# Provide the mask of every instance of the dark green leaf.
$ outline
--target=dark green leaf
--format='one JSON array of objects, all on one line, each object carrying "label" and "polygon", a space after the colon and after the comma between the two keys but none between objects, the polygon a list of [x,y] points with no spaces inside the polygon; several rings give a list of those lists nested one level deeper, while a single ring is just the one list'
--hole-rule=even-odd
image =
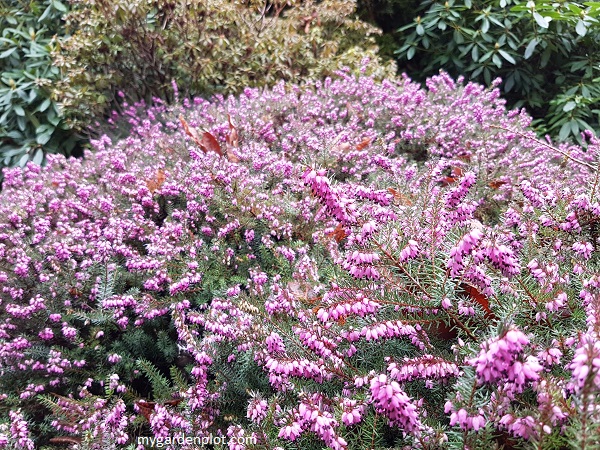
[{"label": "dark green leaf", "polygon": [[43,112],[46,111],[51,104],[51,100],[48,98],[41,103],[37,109],[39,112]]},{"label": "dark green leaf", "polygon": [[68,8],[62,3],[58,0],[53,0],[52,2],[52,6],[57,10],[64,13],[68,11]]},{"label": "dark green leaf", "polygon": [[13,104],[13,109],[18,116],[25,116],[25,112],[23,108],[20,105],[16,104],[14,106]]},{"label": "dark green leaf", "polygon": [[535,38],[530,41],[525,50],[524,55],[524,59],[527,59],[531,57],[535,49],[539,42],[539,38]]},{"label": "dark green leaf", "polygon": [[549,20],[546,18],[540,15],[538,12],[534,11],[533,16],[537,24],[541,27],[547,29],[549,26]]},{"label": "dark green leaf", "polygon": [[500,49],[499,52],[499,53],[504,59],[512,64],[516,64],[516,62],[514,58],[508,53],[505,51]]},{"label": "dark green leaf", "polygon": [[576,102],[574,101],[568,101],[563,107],[563,111],[566,112],[572,111],[576,106]]},{"label": "dark green leaf", "polygon": [[492,62],[499,68],[503,67],[502,66],[502,63],[500,58],[497,54],[493,54],[492,58]]},{"label": "dark green leaf", "polygon": [[1,53],[0,54],[0,59],[6,58],[14,53],[17,49],[18,48],[14,47],[12,48],[7,50]]},{"label": "dark green leaf", "polygon": [[567,139],[570,133],[570,124],[571,123],[567,122],[562,125],[562,126],[559,133],[559,140],[563,141]]},{"label": "dark green leaf", "polygon": [[32,160],[35,164],[40,165],[42,164],[44,158],[44,154],[43,150],[38,148],[39,149],[36,149],[35,153],[32,159]]}]

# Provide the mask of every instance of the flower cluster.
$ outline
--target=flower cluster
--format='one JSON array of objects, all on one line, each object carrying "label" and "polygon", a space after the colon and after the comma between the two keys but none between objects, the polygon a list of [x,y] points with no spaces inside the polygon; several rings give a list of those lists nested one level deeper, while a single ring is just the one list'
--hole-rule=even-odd
[{"label": "flower cluster", "polygon": [[522,392],[526,385],[539,379],[539,372],[543,369],[536,357],[531,355],[524,357],[524,350],[530,343],[529,338],[520,330],[511,328],[502,336],[487,341],[481,344],[481,350],[477,357],[471,359],[467,362],[475,367],[478,383],[490,383],[507,382],[513,384],[516,392]]}]

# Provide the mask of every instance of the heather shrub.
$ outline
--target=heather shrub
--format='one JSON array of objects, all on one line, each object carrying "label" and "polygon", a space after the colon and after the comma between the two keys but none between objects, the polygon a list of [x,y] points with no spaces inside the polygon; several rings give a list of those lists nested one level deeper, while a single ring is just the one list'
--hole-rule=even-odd
[{"label": "heather shrub", "polygon": [[357,73],[362,66],[371,74],[380,78],[394,73],[393,63],[384,64],[378,59],[373,39],[377,29],[353,17],[355,5],[352,0],[273,2],[196,1],[188,2],[138,0],[133,2],[40,0],[34,1],[11,0],[0,3],[0,167],[24,166],[30,160],[42,165],[48,153],[81,156],[82,149],[98,129],[89,130],[89,124],[101,124],[110,107],[118,108],[123,99],[151,101],[153,97],[173,102],[177,96],[172,87],[173,79],[182,87],[184,96],[239,92],[246,86],[271,86],[280,79],[298,82],[312,78],[324,78],[343,66],[352,67]]},{"label": "heather shrub", "polygon": [[0,196],[0,276],[3,281],[0,331],[1,445],[24,448],[76,443],[82,448],[135,447],[137,435],[161,439],[211,435],[226,438],[228,448],[380,448],[398,446],[417,448],[495,448],[517,446],[591,448],[597,420],[597,253],[597,140],[587,135],[587,149],[538,141],[524,112],[506,110],[498,89],[453,80],[444,73],[429,80],[425,89],[408,79],[377,81],[343,72],[332,79],[300,86],[282,82],[270,90],[247,89],[237,97],[187,100],[176,106],[135,104],[110,119],[115,128],[130,127],[129,136],[116,142],[102,136],[82,161],[52,155],[46,168],[30,165],[5,171],[5,187]]}]

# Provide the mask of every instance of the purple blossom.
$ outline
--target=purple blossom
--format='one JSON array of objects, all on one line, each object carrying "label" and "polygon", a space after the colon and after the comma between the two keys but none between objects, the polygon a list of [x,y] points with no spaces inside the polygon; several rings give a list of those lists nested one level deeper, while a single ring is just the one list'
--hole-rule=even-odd
[{"label": "purple blossom", "polygon": [[531,355],[524,358],[523,353],[530,341],[524,333],[515,328],[511,328],[502,336],[490,339],[480,345],[481,350],[478,357],[468,360],[468,364],[475,367],[479,384],[488,383],[494,383],[506,381],[514,385],[516,392],[522,392],[526,385],[539,379],[539,373],[542,369],[536,357]]}]

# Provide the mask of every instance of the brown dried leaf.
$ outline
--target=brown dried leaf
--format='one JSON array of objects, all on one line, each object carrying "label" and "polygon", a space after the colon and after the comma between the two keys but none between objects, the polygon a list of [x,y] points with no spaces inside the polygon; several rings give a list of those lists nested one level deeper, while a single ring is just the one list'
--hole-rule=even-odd
[{"label": "brown dried leaf", "polygon": [[486,319],[492,320],[496,318],[495,314],[491,311],[489,301],[486,296],[481,293],[478,289],[471,285],[463,282],[459,286],[466,295],[472,300],[480,305],[484,311],[484,315]]},{"label": "brown dried leaf", "polygon": [[156,404],[155,402],[147,402],[143,400],[140,400],[135,402],[135,403],[138,407],[141,414],[149,421],[152,413]]},{"label": "brown dried leaf", "polygon": [[365,137],[356,147],[356,149],[360,151],[367,147],[372,143],[372,139],[369,137]]},{"label": "brown dried leaf", "polygon": [[152,179],[146,181],[146,184],[151,193],[153,193],[158,189],[165,183],[166,177],[165,173],[163,169],[158,169],[155,177]]},{"label": "brown dried leaf", "polygon": [[228,161],[235,163],[237,163],[241,160],[240,159],[231,149],[227,149],[227,157]]},{"label": "brown dried leaf", "polygon": [[205,130],[201,137],[199,135],[197,131],[189,126],[189,125],[182,115],[180,115],[179,118],[182,125],[185,133],[192,138],[195,143],[199,146],[204,153],[207,153],[208,151],[212,151],[216,153],[220,156],[224,156],[220,145],[214,135]]},{"label": "brown dried leaf", "polygon": [[409,205],[409,206],[413,204],[412,200],[407,196],[395,189],[391,187],[387,189],[393,196],[396,203],[402,205]]},{"label": "brown dried leaf", "polygon": [[327,233],[327,235],[334,238],[338,243],[345,239],[348,235],[345,231],[344,226],[343,228],[342,224],[338,224],[334,231]]},{"label": "brown dried leaf", "polygon": [[219,143],[215,136],[209,132],[205,131],[202,136],[201,143],[199,144],[202,149],[205,153],[209,151],[213,151],[222,157],[223,156],[223,152]]},{"label": "brown dried leaf", "polygon": [[506,184],[506,182],[501,180],[493,180],[488,183],[488,185],[493,189],[497,189],[501,186],[505,184]]},{"label": "brown dried leaf", "polygon": [[[200,138],[196,130],[190,127],[187,122],[184,118],[183,115],[180,115],[179,118],[182,125],[185,133],[192,138],[197,145],[201,147],[202,147],[202,143]],[[206,152],[204,149],[202,150]]]},{"label": "brown dried leaf", "polygon": [[59,437],[54,437],[49,439],[49,442],[55,444],[77,444],[75,445],[81,444],[82,440],[80,437],[65,436],[61,436]]},{"label": "brown dried leaf", "polygon": [[232,147],[237,148],[239,145],[239,137],[238,132],[236,127],[233,123],[230,115],[228,114],[227,114],[229,126],[230,131],[227,137],[227,143]]}]

